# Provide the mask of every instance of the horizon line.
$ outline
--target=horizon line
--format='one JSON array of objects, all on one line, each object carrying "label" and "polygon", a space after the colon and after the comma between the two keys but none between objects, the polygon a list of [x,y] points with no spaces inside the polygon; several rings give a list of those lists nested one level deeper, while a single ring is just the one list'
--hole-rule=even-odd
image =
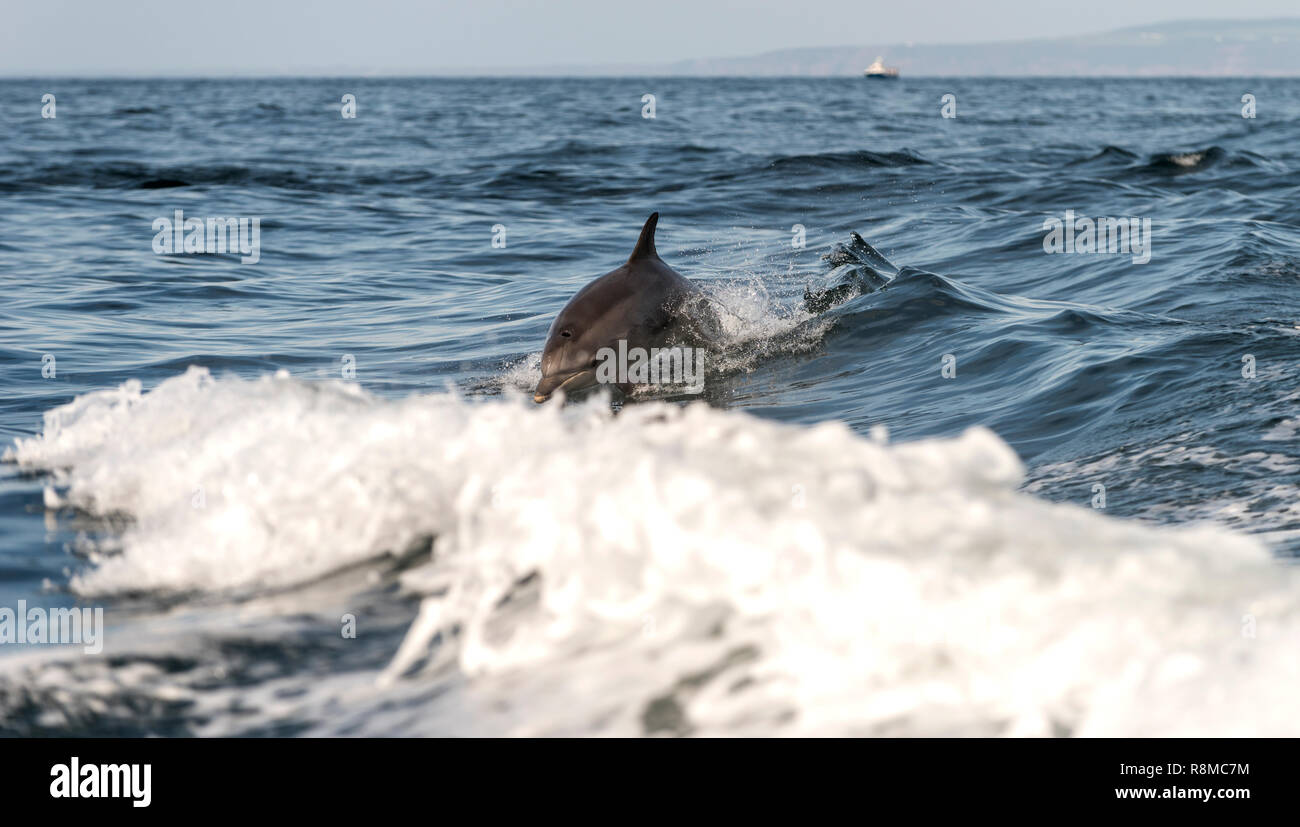
[{"label": "horizon line", "polygon": [[[413,80],[612,80],[650,78],[672,80],[810,80],[862,79],[862,73],[810,74],[736,74],[720,73],[700,74],[664,73],[588,74],[547,74],[467,73],[421,73],[235,74],[84,74],[0,75],[0,82],[16,82],[56,80],[115,81],[204,80],[384,80],[402,79]],[[910,79],[983,79],[994,80],[1017,79],[1125,79],[1140,80],[1171,79],[1281,79],[1300,78],[1300,72],[1288,73],[1144,74],[1101,73],[1045,74],[934,74],[914,73],[898,77],[899,81]]]}]

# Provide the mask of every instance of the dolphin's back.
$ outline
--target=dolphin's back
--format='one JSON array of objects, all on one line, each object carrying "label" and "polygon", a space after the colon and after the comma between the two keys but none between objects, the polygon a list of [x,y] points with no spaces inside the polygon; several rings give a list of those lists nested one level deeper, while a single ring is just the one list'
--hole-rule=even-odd
[{"label": "dolphin's back", "polygon": [[676,272],[657,257],[631,261],[589,283],[576,293],[557,317],[555,324],[562,325],[575,315],[592,319],[597,315],[624,317],[632,327],[656,331],[671,326],[671,321],[688,298],[699,293],[699,288]]}]

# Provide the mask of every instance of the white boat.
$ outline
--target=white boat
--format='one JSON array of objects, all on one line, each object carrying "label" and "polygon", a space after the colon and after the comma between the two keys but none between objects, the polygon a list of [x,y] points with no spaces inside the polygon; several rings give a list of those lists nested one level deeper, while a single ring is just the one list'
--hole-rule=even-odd
[{"label": "white boat", "polygon": [[870,79],[897,79],[899,75],[899,70],[895,67],[886,67],[883,62],[883,57],[878,56],[875,60],[864,72],[864,76]]}]

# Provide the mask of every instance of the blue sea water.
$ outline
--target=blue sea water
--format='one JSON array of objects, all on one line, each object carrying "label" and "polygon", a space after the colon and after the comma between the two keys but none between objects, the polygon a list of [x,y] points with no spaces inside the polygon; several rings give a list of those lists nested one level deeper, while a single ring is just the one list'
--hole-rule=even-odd
[{"label": "blue sea water", "polygon": [[[221,382],[287,373],[310,388],[340,378],[346,357],[367,400],[453,395],[486,406],[531,389],[548,324],[577,288],[625,260],[647,215],[659,211],[658,252],[670,266],[713,290],[741,321],[733,351],[709,377],[704,404],[802,428],[838,421],[865,439],[883,425],[892,443],[956,438],[974,425],[991,429],[1025,464],[1019,490],[1037,500],[1094,509],[1113,519],[1174,527],[1210,523],[1257,539],[1278,559],[1300,551],[1300,359],[1300,81],[1292,79],[724,79],[360,79],[291,80],[0,80],[0,370],[0,437],[6,445],[41,434],[46,411],[135,379],[147,391],[200,365]],[[81,482],[83,496],[60,500],[55,461],[0,465],[0,604],[70,605],[92,594],[129,616],[228,609],[222,576],[208,590],[192,571],[178,581],[80,589],[139,514],[106,505],[126,496],[112,469],[159,459],[143,443]],[[308,732],[322,720],[300,711],[249,727],[202,727],[221,715],[83,705],[51,723],[30,678],[8,677],[8,732]],[[362,653],[334,651],[309,665],[245,639],[214,658],[227,673],[336,676],[388,662],[417,608],[412,597],[394,607],[373,599],[367,611],[396,613]],[[180,209],[188,217],[260,217],[260,261],[242,264],[239,255],[156,255],[154,221]],[[851,298],[811,318],[801,309],[805,290],[830,287],[839,275],[823,257],[855,231],[903,271],[884,289]],[[1150,219],[1150,256],[1045,253],[1045,219],[1075,216]],[[209,433],[188,432],[189,446],[128,482],[136,488],[211,446]],[[174,485],[177,502],[191,501],[198,482]],[[44,93],[56,95],[57,117],[40,117]],[[341,117],[343,95],[356,95],[356,118]],[[1243,118],[1243,95],[1253,95],[1257,116]],[[943,117],[944,95],[955,95],[955,117]],[[174,414],[199,422],[204,404]],[[654,118],[643,117],[644,95],[654,94]],[[320,433],[321,451],[341,434]],[[802,224],[807,246],[791,244]]]}]

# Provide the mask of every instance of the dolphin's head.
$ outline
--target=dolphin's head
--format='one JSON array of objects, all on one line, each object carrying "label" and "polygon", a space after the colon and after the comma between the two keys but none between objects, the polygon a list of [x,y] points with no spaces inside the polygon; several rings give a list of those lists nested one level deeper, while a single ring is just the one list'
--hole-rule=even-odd
[{"label": "dolphin's head", "polygon": [[552,324],[542,353],[541,364],[542,377],[534,392],[534,402],[542,403],[561,388],[568,395],[597,385],[598,355],[602,348],[617,348],[618,339],[627,339],[638,317],[633,311],[638,297],[630,292],[636,280],[627,270],[639,261],[657,257],[652,240],[659,213],[653,213],[643,227],[640,239],[627,263],[586,286],[570,300]]},{"label": "dolphin's head", "polygon": [[583,301],[580,295],[561,312],[552,325],[542,355],[541,363],[542,377],[534,392],[534,402],[542,403],[558,390],[562,389],[569,395],[597,384],[597,351],[609,344],[607,330],[594,301]]}]

